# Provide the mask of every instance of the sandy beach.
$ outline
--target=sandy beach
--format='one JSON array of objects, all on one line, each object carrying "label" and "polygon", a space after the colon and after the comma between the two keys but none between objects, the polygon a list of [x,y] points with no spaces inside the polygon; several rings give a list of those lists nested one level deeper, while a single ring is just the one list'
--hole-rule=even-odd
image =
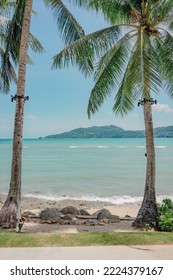
[{"label": "sandy beach", "polygon": [[[123,216],[128,215],[134,217],[135,217],[140,206],[140,203],[131,203],[116,205],[109,203],[98,201],[75,200],[68,199],[58,200],[51,200],[41,199],[34,197],[23,196],[22,199],[21,208],[22,212],[26,211],[30,211],[37,212],[42,210],[46,208],[50,208],[52,207],[60,209],[64,207],[71,206],[75,207],[78,209],[85,209],[92,214],[93,213],[98,210],[104,208],[108,209],[111,213],[116,215]],[[0,207],[2,207],[5,197],[4,195],[0,194]]]},{"label": "sandy beach", "polygon": [[[95,212],[104,208],[108,209],[113,215],[117,215],[121,217],[125,217],[127,216],[132,218],[136,216],[140,205],[139,203],[135,203],[118,205],[114,205],[109,203],[98,201],[74,200],[66,199],[55,201],[57,200],[49,200],[41,199],[34,197],[22,197],[21,209],[22,213],[29,211],[38,215],[43,210],[49,208],[56,208],[60,210],[65,207],[72,206],[80,210],[85,209],[91,214],[95,213]],[[131,226],[132,222],[131,220],[129,221],[121,221],[117,223],[113,223],[102,225],[89,226],[85,225],[61,225],[56,223],[52,224],[41,223],[36,221],[32,222],[26,222],[23,228],[23,232],[67,232],[71,233],[84,232],[91,232],[96,231],[103,232],[126,231],[132,231],[136,230]],[[5,195],[0,195],[0,207],[2,206],[5,199]]]}]

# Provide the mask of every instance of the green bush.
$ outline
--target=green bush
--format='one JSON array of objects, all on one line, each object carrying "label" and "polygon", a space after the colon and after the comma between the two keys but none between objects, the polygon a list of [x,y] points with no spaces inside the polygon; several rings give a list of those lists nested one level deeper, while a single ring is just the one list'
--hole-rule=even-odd
[{"label": "green bush", "polygon": [[169,231],[169,232],[173,231],[173,201],[172,203],[171,199],[164,199],[162,202],[162,204],[158,204],[157,206],[158,210],[158,214],[159,214],[157,221],[158,226],[158,230],[163,231]]}]

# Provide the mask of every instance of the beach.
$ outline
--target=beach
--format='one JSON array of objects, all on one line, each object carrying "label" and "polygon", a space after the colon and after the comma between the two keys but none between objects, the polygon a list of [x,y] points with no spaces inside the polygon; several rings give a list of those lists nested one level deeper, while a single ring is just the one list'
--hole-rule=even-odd
[{"label": "beach", "polygon": [[[74,200],[70,199],[56,200],[52,200],[40,199],[33,197],[27,197],[23,196],[21,203],[21,212],[22,214],[28,211],[39,216],[42,210],[49,208],[56,208],[60,210],[65,207],[72,206],[79,210],[83,209],[88,211],[91,215],[97,211],[102,209],[106,209],[110,211],[112,215],[117,215],[121,218],[128,217],[127,220],[122,220],[116,223],[111,223],[99,225],[90,226],[86,224],[76,225],[61,225],[57,223],[48,224],[46,223],[41,223],[35,219],[34,222],[30,221],[25,223],[23,228],[23,232],[65,232],[69,233],[88,232],[103,232],[126,231],[133,231],[138,230],[132,227],[132,222],[131,218],[136,217],[138,210],[140,206],[140,203],[130,203],[118,205],[114,205],[110,203],[107,203],[99,201]],[[1,194],[0,197],[0,206],[1,208],[5,199],[5,196]]]}]

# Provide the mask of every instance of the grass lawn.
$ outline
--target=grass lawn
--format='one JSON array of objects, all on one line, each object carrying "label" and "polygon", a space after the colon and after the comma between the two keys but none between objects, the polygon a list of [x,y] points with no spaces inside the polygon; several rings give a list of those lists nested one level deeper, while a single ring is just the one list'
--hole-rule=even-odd
[{"label": "grass lawn", "polygon": [[101,246],[108,245],[106,246],[117,245],[152,245],[173,244],[173,233],[169,232],[127,232],[107,233],[103,232],[81,233],[19,233],[0,230],[0,247],[40,247],[63,246]]}]

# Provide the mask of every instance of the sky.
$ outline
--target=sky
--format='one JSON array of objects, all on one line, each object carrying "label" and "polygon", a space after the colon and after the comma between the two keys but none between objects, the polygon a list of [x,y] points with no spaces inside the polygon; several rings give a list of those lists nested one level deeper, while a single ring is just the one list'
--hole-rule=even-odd
[{"label": "sky", "polygon": [[[26,90],[26,94],[30,99],[25,104],[24,138],[36,138],[68,131],[80,127],[84,127],[110,125],[115,125],[128,130],[140,130],[144,129],[143,112],[143,108],[136,105],[133,111],[123,118],[115,116],[112,112],[113,103],[114,99],[114,95],[107,99],[105,103],[95,115],[89,120],[87,114],[87,106],[90,93],[94,84],[92,78],[86,78],[75,68],[71,66],[69,68],[52,70],[51,67],[53,61],[52,59],[58,52],[62,50],[64,46],[54,19],[50,11],[45,6],[41,0],[34,0],[33,9],[38,15],[32,15],[31,28],[33,35],[37,37],[44,47],[45,52],[41,54],[36,54],[29,50],[29,54],[33,61],[33,65],[27,65]],[[12,85],[9,95],[0,94],[0,138],[12,138],[13,134],[15,107],[15,102],[11,102],[11,95],[16,95],[16,86]],[[162,93],[152,98],[157,99],[158,104],[153,106],[153,117],[154,127],[173,125],[173,101],[166,95]],[[73,6],[68,7],[84,29],[86,34],[104,28],[106,24],[102,16]]]}]

